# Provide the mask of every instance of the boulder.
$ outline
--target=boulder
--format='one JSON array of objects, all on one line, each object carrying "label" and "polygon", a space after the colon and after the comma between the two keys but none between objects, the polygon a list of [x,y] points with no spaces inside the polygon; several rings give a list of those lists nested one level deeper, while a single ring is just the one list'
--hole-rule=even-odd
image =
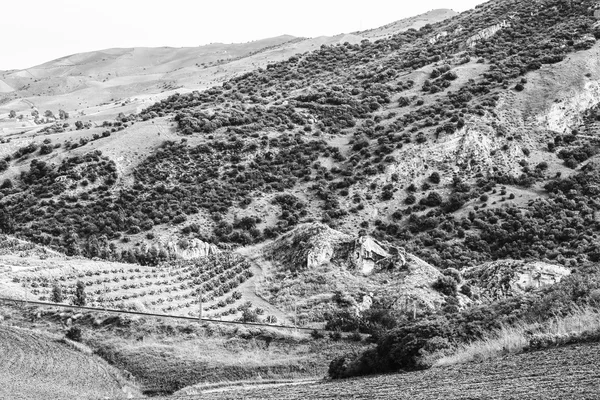
[{"label": "boulder", "polygon": [[377,265],[377,263],[391,258],[391,254],[383,248],[381,244],[369,236],[362,236],[355,240],[354,247],[353,258],[358,270],[365,274],[371,274]]}]

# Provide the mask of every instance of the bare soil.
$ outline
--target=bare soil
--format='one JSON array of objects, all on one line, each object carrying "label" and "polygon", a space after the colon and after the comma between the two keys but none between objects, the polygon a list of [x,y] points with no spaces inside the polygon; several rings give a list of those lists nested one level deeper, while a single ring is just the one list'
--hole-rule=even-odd
[{"label": "bare soil", "polygon": [[250,389],[216,393],[202,393],[202,399],[234,399],[238,398],[251,399],[390,399],[432,400],[439,399],[488,399],[492,400],[519,399],[594,399],[600,398],[600,343],[575,345],[516,355],[482,363],[460,365],[444,368],[437,368],[425,371],[303,385]]}]

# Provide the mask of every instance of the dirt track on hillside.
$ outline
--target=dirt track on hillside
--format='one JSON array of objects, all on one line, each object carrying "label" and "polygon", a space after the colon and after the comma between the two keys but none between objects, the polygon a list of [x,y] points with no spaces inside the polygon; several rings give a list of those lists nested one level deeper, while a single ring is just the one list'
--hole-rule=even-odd
[{"label": "dirt track on hillside", "polygon": [[489,399],[493,400],[524,399],[600,399],[600,344],[586,344],[553,349],[507,357],[489,362],[465,364],[446,368],[438,368],[422,372],[399,374],[298,386],[289,386],[267,389],[234,390],[220,393],[205,393],[196,398],[209,399],[302,399],[409,399],[414,400],[457,399]]}]

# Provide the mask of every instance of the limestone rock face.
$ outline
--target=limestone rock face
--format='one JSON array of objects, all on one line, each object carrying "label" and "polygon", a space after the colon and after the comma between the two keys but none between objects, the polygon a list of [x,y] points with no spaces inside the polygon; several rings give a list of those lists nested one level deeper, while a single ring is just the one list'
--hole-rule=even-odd
[{"label": "limestone rock face", "polygon": [[467,269],[462,273],[465,279],[483,299],[493,300],[512,296],[559,283],[562,279],[571,274],[570,270],[562,266],[550,264],[542,262],[530,262],[511,260],[505,260],[488,263]]},{"label": "limestone rock face", "polygon": [[391,254],[383,248],[381,244],[376,241],[372,238],[367,236],[359,237],[355,242],[353,257],[359,271],[366,275],[372,273],[375,268],[378,261],[382,261],[391,257]]},{"label": "limestone rock face", "polygon": [[356,238],[332,229],[322,224],[307,224],[298,227],[279,238],[267,247],[266,251],[271,254],[273,259],[278,259],[282,265],[289,269],[296,270],[311,269],[334,262],[351,270],[357,271],[365,275],[370,275],[378,269],[401,268],[406,262],[403,250],[383,244],[368,236]]},{"label": "limestone rock face", "polygon": [[306,259],[306,267],[309,269],[317,267],[330,262],[334,254],[334,249],[331,242],[318,242],[307,252]]},{"label": "limestone rock face", "polygon": [[597,105],[600,101],[600,83],[596,81],[586,82],[583,88],[572,88],[570,91],[563,94],[564,97],[554,103],[544,112],[537,117],[537,123],[541,126],[543,126],[550,130],[563,133],[570,132],[573,126],[577,126],[583,123],[583,115],[585,111]]},{"label": "limestone rock face", "polygon": [[433,310],[438,308],[444,303],[444,296],[431,287],[443,274],[436,268],[415,256],[409,255],[406,266],[408,272],[406,276],[398,286],[398,292],[400,295],[400,302],[407,307],[416,307],[420,309],[426,309]]},{"label": "limestone rock face", "polygon": [[283,235],[266,247],[265,251],[270,254],[270,258],[278,260],[280,265],[289,270],[299,270],[312,269],[331,262],[335,258],[339,258],[345,252],[347,252],[347,243],[352,243],[352,237],[332,229],[325,225],[321,224],[305,224]]}]

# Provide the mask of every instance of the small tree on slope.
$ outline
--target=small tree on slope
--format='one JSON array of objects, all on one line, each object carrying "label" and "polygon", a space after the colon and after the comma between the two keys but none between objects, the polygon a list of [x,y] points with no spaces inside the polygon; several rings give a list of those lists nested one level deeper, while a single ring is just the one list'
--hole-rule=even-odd
[{"label": "small tree on slope", "polygon": [[83,282],[79,281],[77,283],[73,300],[73,304],[77,306],[85,306],[86,304],[86,300],[85,285]]},{"label": "small tree on slope", "polygon": [[52,302],[56,303],[60,303],[64,301],[64,297],[62,287],[58,282],[55,282],[52,288],[51,299]]}]

